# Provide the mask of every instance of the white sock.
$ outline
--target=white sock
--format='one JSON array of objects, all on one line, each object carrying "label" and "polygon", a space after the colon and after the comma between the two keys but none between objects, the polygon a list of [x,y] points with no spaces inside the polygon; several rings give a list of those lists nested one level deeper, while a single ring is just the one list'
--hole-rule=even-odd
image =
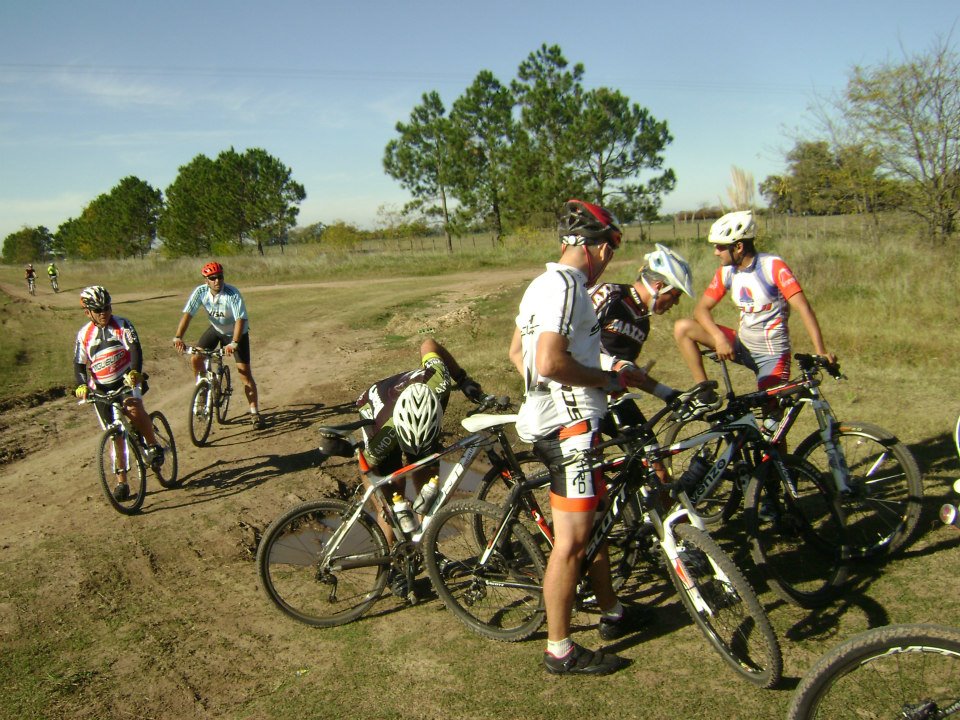
[{"label": "white sock", "polygon": [[557,658],[561,658],[564,657],[572,651],[573,645],[572,640],[568,637],[559,641],[552,641],[548,640],[547,652]]}]

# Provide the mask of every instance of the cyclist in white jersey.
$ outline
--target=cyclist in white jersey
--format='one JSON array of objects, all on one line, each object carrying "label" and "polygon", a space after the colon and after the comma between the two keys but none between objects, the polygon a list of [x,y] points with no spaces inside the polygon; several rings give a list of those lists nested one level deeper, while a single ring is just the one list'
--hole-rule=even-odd
[{"label": "cyclist in white jersey", "polygon": [[[224,283],[224,267],[215,261],[204,265],[201,271],[206,283],[199,286],[191,293],[186,304],[173,341],[174,346],[179,353],[184,352],[186,348],[183,338],[192,318],[203,307],[209,316],[210,324],[195,345],[208,351],[222,345],[226,354],[235,354],[236,367],[242,381],[254,428],[261,429],[265,426],[258,407],[258,392],[250,364],[249,323],[245,304],[238,288]],[[198,381],[203,370],[203,357],[194,354],[191,359],[194,373]]]},{"label": "cyclist in white jersey", "polygon": [[[521,438],[534,443],[534,450],[551,468],[551,501],[555,540],[544,577],[543,592],[548,624],[548,644],[542,661],[548,673],[608,674],[624,666],[627,661],[617,655],[587,650],[570,639],[570,617],[586,544],[591,532],[595,513],[605,490],[601,475],[585,462],[563,466],[559,462],[577,450],[587,449],[599,440],[599,426],[607,410],[606,394],[641,384],[646,375],[632,367],[617,372],[600,369],[600,327],[586,287],[595,283],[620,244],[621,233],[610,213],[601,207],[577,200],[566,202],[559,226],[563,251],[558,262],[548,264],[545,272],[531,282],[522,298],[509,356],[524,378],[526,393],[517,427]],[[644,621],[638,608],[625,612],[611,586],[608,556],[604,547],[590,570],[590,578],[601,610],[600,637],[610,640],[621,636]]]},{"label": "cyclist in white jersey", "polygon": [[[752,369],[757,376],[759,390],[783,383],[789,379],[791,360],[788,320],[791,309],[799,314],[816,353],[835,361],[837,357],[827,351],[816,316],[792,271],[780,257],[755,251],[756,226],[751,211],[739,211],[725,214],[712,225],[708,238],[721,264],[708,287],[698,302],[693,317],[675,322],[674,334],[681,353],[696,383],[707,380],[698,344],[714,349],[721,359],[734,361]],[[737,331],[713,321],[712,310],[727,292],[740,310],[740,323]]]}]

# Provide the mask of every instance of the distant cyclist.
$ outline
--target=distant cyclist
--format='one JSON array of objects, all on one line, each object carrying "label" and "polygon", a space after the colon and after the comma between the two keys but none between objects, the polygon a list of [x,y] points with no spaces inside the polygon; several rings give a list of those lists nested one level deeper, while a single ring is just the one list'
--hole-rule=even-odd
[{"label": "distant cyclist", "polygon": [[55,262],[51,261],[52,262],[48,265],[47,272],[50,283],[55,292],[59,292],[58,282],[58,278],[59,272]]},{"label": "distant cyclist", "polygon": [[[363,428],[364,443],[363,456],[373,474],[387,475],[440,449],[439,439],[442,419],[451,388],[456,385],[469,400],[478,401],[484,396],[480,385],[470,377],[449,352],[436,340],[428,338],[420,345],[420,366],[416,369],[382,379],[363,392],[356,402],[361,417],[374,420],[374,424]],[[432,465],[411,474],[415,495],[431,477],[437,474],[437,465]],[[392,527],[381,517],[385,509],[377,507],[379,524],[391,545],[394,539]],[[391,579],[391,588],[397,595],[406,596],[405,577],[398,575]],[[403,495],[405,480],[395,490]],[[363,484],[368,484],[367,477],[362,475]]]},{"label": "distant cyclist", "polygon": [[[259,411],[257,386],[252,374],[250,351],[248,315],[244,301],[238,289],[224,282],[224,268],[219,262],[211,262],[204,265],[201,270],[205,283],[197,287],[191,294],[186,304],[173,341],[174,346],[181,354],[186,348],[183,338],[194,314],[202,308],[206,310],[211,325],[205,330],[196,343],[197,347],[210,351],[222,345],[226,354],[235,354],[236,367],[243,383],[254,428],[263,429],[264,423]],[[191,359],[192,367],[198,383],[203,372],[203,357],[195,354]]]},{"label": "distant cyclist", "polygon": [[[708,238],[721,265],[695,307],[694,317],[677,320],[674,329],[675,339],[696,384],[707,379],[698,344],[713,349],[721,359],[734,361],[749,368],[757,375],[758,387],[763,390],[789,380],[791,356],[788,320],[791,309],[799,314],[816,353],[835,361],[837,357],[827,351],[816,316],[792,271],[778,255],[757,252],[755,247],[756,225],[751,211],[738,211],[725,214],[712,225]],[[740,311],[739,330],[716,324],[711,311],[728,292]]]},{"label": "distant cyclist", "polygon": [[[637,359],[650,331],[650,316],[665,314],[678,303],[682,293],[694,298],[690,266],[682,257],[664,245],[656,244],[654,252],[648,253],[633,284],[607,283],[596,285],[590,289],[591,299],[601,327],[601,369],[618,371],[627,367],[637,369]],[[637,384],[638,388],[668,402],[680,392],[646,375],[645,379]],[[617,405],[618,418],[621,424],[635,426],[643,424],[647,420],[633,401]]]},{"label": "distant cyclist", "polygon": [[34,269],[32,264],[28,263],[25,267],[25,279],[27,283],[28,288],[32,293],[32,289],[34,286],[36,278],[36,273]]},{"label": "distant cyclist", "polygon": [[[131,390],[123,402],[124,410],[136,429],[141,433],[149,447],[149,462],[154,467],[160,467],[164,461],[164,452],[154,432],[153,426],[142,400],[144,389],[142,371],[142,352],[137,333],[130,321],[112,314],[111,296],[103,286],[89,286],[81,292],[80,303],[89,321],[77,333],[74,355],[75,376],[78,384],[73,394],[80,399],[86,399],[91,389],[104,393],[116,390],[125,385]],[[113,495],[119,502],[130,497],[125,470],[119,470]],[[113,422],[110,405],[97,402],[94,406],[103,428]]]}]

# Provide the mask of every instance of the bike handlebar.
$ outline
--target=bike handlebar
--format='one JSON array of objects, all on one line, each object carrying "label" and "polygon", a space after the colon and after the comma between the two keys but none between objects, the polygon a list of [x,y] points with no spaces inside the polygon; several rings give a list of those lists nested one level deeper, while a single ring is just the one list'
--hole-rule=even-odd
[{"label": "bike handlebar", "polygon": [[508,396],[496,396],[487,394],[482,397],[477,401],[474,400],[476,407],[467,412],[466,417],[484,412],[489,409],[493,409],[499,411],[504,411],[512,408],[512,402]]},{"label": "bike handlebar", "polygon": [[220,347],[213,350],[209,350],[194,346],[186,346],[183,354],[192,355],[198,355],[212,357],[223,357],[224,353],[224,349]]},{"label": "bike handlebar", "polygon": [[795,353],[794,356],[803,372],[812,372],[817,369],[822,368],[835,379],[840,380],[847,379],[841,372],[839,362],[832,362],[825,356],[800,353]]}]

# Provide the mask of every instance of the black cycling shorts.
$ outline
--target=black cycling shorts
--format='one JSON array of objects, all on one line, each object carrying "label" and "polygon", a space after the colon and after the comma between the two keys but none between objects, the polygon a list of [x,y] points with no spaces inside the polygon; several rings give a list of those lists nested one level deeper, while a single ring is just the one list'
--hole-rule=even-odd
[{"label": "black cycling shorts", "polygon": [[[197,342],[196,346],[205,350],[212,350],[226,345],[232,342],[232,337],[223,337],[212,325],[206,329]],[[234,355],[236,361],[245,364],[250,364],[249,333],[244,333],[237,345]]]}]

